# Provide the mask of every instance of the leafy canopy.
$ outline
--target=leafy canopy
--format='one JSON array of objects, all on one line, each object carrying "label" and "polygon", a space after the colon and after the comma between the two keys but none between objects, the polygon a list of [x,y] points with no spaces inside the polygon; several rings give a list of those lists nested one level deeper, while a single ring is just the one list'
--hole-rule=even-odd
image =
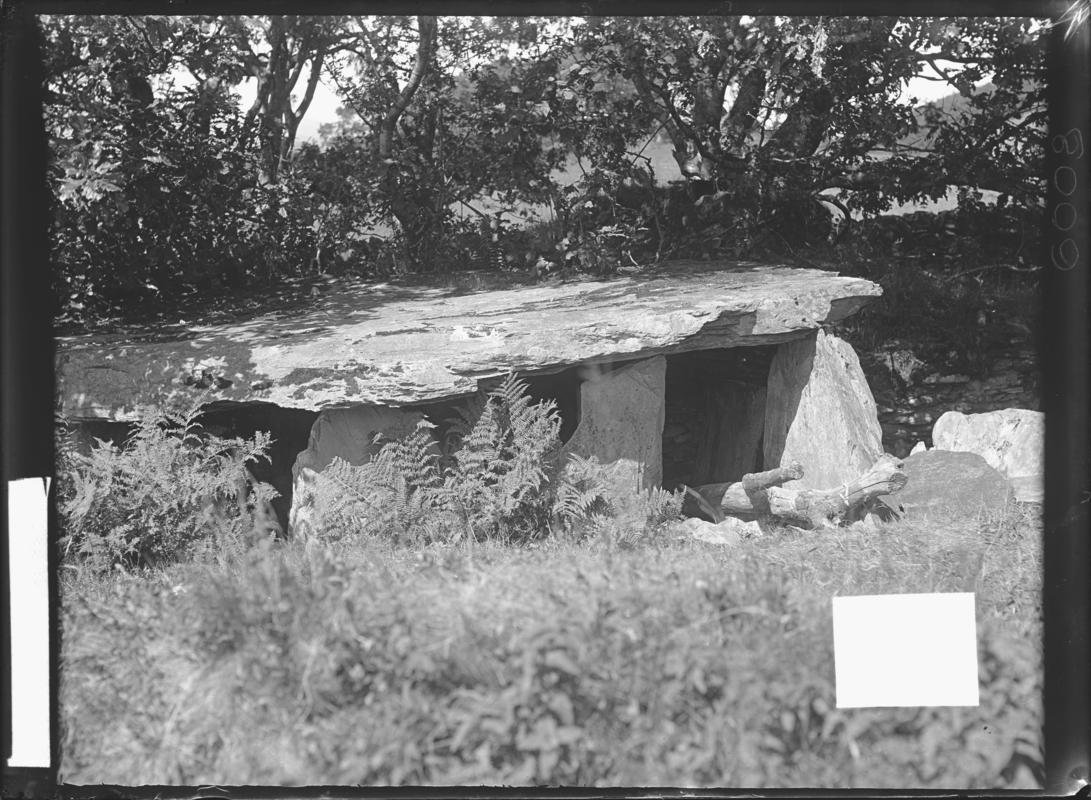
[{"label": "leafy canopy", "polygon": [[[896,202],[944,197],[954,187],[968,204],[990,189],[1000,208],[1037,214],[1043,196],[1044,24],[1029,18],[799,17],[748,16],[555,18],[388,16],[270,17],[58,16],[41,16],[47,76],[46,118],[53,152],[54,257],[61,307],[73,320],[115,312],[136,301],[175,304],[179,299],[349,269],[368,275],[439,271],[490,264],[601,271],[677,255],[748,254],[771,241],[810,245],[830,232],[830,219],[881,213]],[[325,127],[321,143],[298,144],[296,135],[321,83],[336,92],[342,106],[338,121]],[[647,148],[654,139],[667,141],[685,181],[670,187],[657,182]],[[904,93],[914,77],[936,81],[957,93],[940,105],[922,106]],[[527,234],[498,232],[496,213],[548,220]]]}]

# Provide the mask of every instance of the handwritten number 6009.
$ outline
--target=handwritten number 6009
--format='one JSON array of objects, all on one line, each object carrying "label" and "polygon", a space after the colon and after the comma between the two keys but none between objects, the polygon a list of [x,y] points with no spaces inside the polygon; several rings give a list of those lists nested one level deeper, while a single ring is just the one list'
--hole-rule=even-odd
[{"label": "handwritten number 6009", "polygon": [[[1051,147],[1056,154],[1079,158],[1083,157],[1084,149],[1081,131],[1074,127],[1066,133],[1055,135],[1051,140]],[[1050,252],[1052,262],[1055,267],[1063,271],[1071,270],[1077,263],[1080,255],[1078,246],[1072,238],[1065,238],[1059,243],[1052,246]],[[1055,170],[1053,176],[1054,187],[1065,197],[1071,196],[1078,188],[1078,173],[1070,167],[1062,165]],[[1068,202],[1061,202],[1055,208],[1053,214],[1053,226],[1060,231],[1070,230],[1078,220],[1077,209]]]}]

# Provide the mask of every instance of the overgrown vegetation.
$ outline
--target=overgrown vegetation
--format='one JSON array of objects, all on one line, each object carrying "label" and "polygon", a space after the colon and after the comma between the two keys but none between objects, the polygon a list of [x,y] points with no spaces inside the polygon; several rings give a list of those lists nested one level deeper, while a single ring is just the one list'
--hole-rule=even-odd
[{"label": "overgrown vegetation", "polygon": [[[612,494],[595,459],[561,457],[560,419],[553,401],[532,402],[524,383],[511,373],[492,390],[483,391],[457,410],[448,433],[458,445],[442,456],[430,430],[436,426],[424,419],[411,434],[383,443],[374,458],[358,466],[337,458],[317,476],[309,527],[321,541],[353,540],[365,535],[410,544],[494,539],[520,543],[558,533],[577,538],[594,533],[627,538],[653,535],[681,513],[681,494],[652,488],[628,504]],[[246,465],[266,456],[271,438],[259,430],[252,439],[219,437],[201,429],[199,403],[179,412],[145,408],[135,429],[121,447],[96,439],[83,453],[62,427],[59,504],[66,532],[61,545],[73,565],[101,572],[115,566],[154,566],[191,559],[199,552],[251,547],[256,539],[277,533],[269,502],[276,494],[270,485],[256,481]]]},{"label": "overgrown vegetation", "polygon": [[415,543],[496,540],[519,543],[559,534],[578,538],[619,524],[641,536],[652,535],[681,513],[681,495],[651,488],[630,505],[613,496],[596,461],[562,454],[560,437],[561,420],[552,401],[531,402],[524,383],[510,373],[502,382],[456,408],[456,418],[449,421],[448,438],[457,443],[449,453],[441,454],[431,430],[437,426],[423,419],[408,436],[383,443],[373,459],[355,466],[338,457],[317,476],[314,497],[308,503],[319,538],[328,540],[365,535]]},{"label": "overgrown vegetation", "polygon": [[[621,549],[607,539],[553,539],[520,548],[494,541],[400,546],[376,536],[350,543],[267,545],[219,564],[183,564],[139,575],[65,573],[61,681],[63,781],[78,783],[268,784],[689,786],[942,788],[1035,787],[1041,780],[1040,526],[1035,515],[1015,506],[959,528],[905,522],[883,525],[877,533],[843,530],[816,535],[787,530],[727,548],[661,536]],[[983,703],[977,708],[839,710],[834,697],[830,597],[840,594],[967,590],[976,590]]]},{"label": "overgrown vegetation", "polygon": [[256,536],[269,535],[275,522],[268,505],[276,494],[272,486],[255,481],[246,465],[264,458],[272,439],[260,431],[251,439],[218,437],[201,429],[199,404],[180,411],[145,408],[134,431],[120,447],[97,439],[83,452],[72,439],[74,432],[61,427],[58,503],[65,531],[61,544],[66,560],[97,573],[118,565],[131,567],[150,566],[193,558],[203,553],[247,548]]},{"label": "overgrown vegetation", "polygon": [[[268,440],[223,440],[200,433],[193,414],[149,414],[121,450],[100,443],[87,455],[69,454],[72,473],[61,509],[69,521],[62,581],[62,780],[73,783],[290,784],[534,784],[977,788],[1038,785],[1041,779],[1040,525],[1032,511],[1014,505],[960,526],[923,521],[883,524],[878,531],[785,529],[726,548],[684,538],[666,523],[678,515],[679,496],[657,490],[618,506],[595,462],[573,458],[567,472],[557,469],[557,411],[548,403],[533,403],[511,375],[459,414],[460,447],[441,455],[426,426],[383,446],[371,463],[335,468],[327,499],[344,490],[348,497],[307,542],[245,536],[246,514],[206,516],[208,497],[230,497],[247,457],[260,455]],[[926,591],[977,591],[983,705],[973,709],[838,710],[834,700],[830,600],[835,595]]]},{"label": "overgrown vegetation", "polygon": [[843,323],[840,331],[861,354],[878,352],[896,339],[898,348],[910,344],[915,353],[941,371],[982,377],[992,369],[990,357],[1008,350],[1014,338],[1041,345],[1043,319],[1039,280],[1041,239],[1035,215],[1017,215],[993,207],[882,218],[864,224],[835,249],[822,255],[817,263],[875,281],[883,287],[883,295]]}]

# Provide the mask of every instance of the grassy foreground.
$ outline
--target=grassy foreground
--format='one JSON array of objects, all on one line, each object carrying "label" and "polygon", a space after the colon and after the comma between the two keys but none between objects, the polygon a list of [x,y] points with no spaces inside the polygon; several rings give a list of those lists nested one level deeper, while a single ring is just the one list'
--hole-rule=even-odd
[{"label": "grassy foreground", "polygon": [[[62,781],[69,783],[272,785],[514,785],[946,788],[1036,788],[1041,780],[1041,528],[1036,507],[1015,507],[959,526],[900,521],[871,532],[847,529],[807,534],[791,529],[728,548],[666,536],[623,549],[611,539],[512,546],[493,543],[409,548],[364,538],[327,545],[276,544],[238,555],[135,574],[67,570],[62,581]],[[979,708],[835,709],[831,600],[834,595],[976,590],[981,691]]]}]

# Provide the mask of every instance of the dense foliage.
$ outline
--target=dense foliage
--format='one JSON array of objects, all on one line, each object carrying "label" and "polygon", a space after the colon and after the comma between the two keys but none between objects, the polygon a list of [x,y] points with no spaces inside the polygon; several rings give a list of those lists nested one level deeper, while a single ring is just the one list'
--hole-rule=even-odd
[{"label": "dense foliage", "polygon": [[[613,495],[596,460],[562,455],[559,436],[561,420],[552,401],[531,402],[524,383],[512,375],[459,408],[448,433],[455,444],[442,454],[431,431],[436,426],[424,419],[409,435],[384,442],[371,461],[355,466],[339,458],[316,476],[306,534],[293,530],[297,537],[326,542],[379,538],[406,544],[490,540],[525,542],[563,533],[574,540],[591,534],[631,543],[657,535],[681,513],[681,495],[652,488],[628,503]],[[185,561],[202,552],[251,547],[256,540],[280,533],[270,503],[277,492],[254,478],[249,466],[267,457],[271,436],[259,430],[251,439],[221,437],[202,429],[199,403],[182,412],[145,408],[137,425],[121,446],[99,439],[82,448],[71,430],[60,440],[60,510],[65,530],[63,549],[71,565],[103,572],[115,566],[145,567]]]},{"label": "dense foliage", "polygon": [[51,177],[55,196],[54,255],[60,301],[68,310],[101,313],[110,306],[136,300],[173,300],[183,293],[235,287],[258,278],[267,280],[297,272],[309,265],[315,248],[309,196],[289,172],[279,181],[274,160],[261,145],[270,114],[244,113],[231,89],[246,77],[273,67],[250,50],[263,28],[240,18],[128,17],[45,17],[48,100],[45,113],[54,154]]},{"label": "dense foliage", "polygon": [[[186,295],[203,296],[346,269],[384,275],[485,266],[606,272],[675,255],[750,254],[765,248],[820,243],[853,215],[879,213],[895,202],[944,197],[956,189],[963,204],[974,205],[988,189],[998,216],[1037,213],[1041,201],[1044,122],[1043,26],[1027,18],[767,17],[609,18],[47,16],[41,17],[47,78],[46,119],[53,153],[54,259],[62,312],[71,319],[99,316],[137,300],[170,306]],[[297,132],[320,83],[336,91],[343,110],[318,143],[297,144]],[[655,180],[645,149],[654,138],[668,140],[684,180],[668,187]],[[903,92],[913,76],[935,79],[958,93],[950,104],[922,106]],[[543,220],[529,232],[505,232],[497,212]]]},{"label": "dense foliage", "polygon": [[65,528],[61,546],[70,565],[101,572],[116,567],[146,567],[190,559],[198,555],[250,547],[255,539],[277,534],[277,521],[269,503],[277,494],[270,485],[256,481],[248,466],[266,455],[272,439],[262,431],[250,439],[221,437],[204,431],[199,421],[200,409],[196,406],[181,412],[145,409],[138,424],[120,447],[98,439],[82,450],[73,439],[75,431],[66,432],[59,449],[59,507]]},{"label": "dense foliage", "polygon": [[[1044,67],[1039,36],[1031,19],[926,19],[893,17],[779,18],[700,17],[683,26],[668,18],[601,19],[580,29],[579,42],[588,57],[585,68],[621,76],[633,84],[640,107],[650,112],[674,145],[674,156],[693,187],[712,202],[690,213],[716,229],[721,244],[738,247],[760,232],[798,243],[811,237],[810,224],[823,207],[845,214],[882,212],[894,201],[943,197],[953,187],[971,201],[982,188],[1000,192],[1000,207],[1037,208],[1043,196]],[[947,82],[962,100],[950,107],[924,106],[902,99],[908,80],[919,75]],[[974,88],[988,77],[992,82],[987,88]]]}]

